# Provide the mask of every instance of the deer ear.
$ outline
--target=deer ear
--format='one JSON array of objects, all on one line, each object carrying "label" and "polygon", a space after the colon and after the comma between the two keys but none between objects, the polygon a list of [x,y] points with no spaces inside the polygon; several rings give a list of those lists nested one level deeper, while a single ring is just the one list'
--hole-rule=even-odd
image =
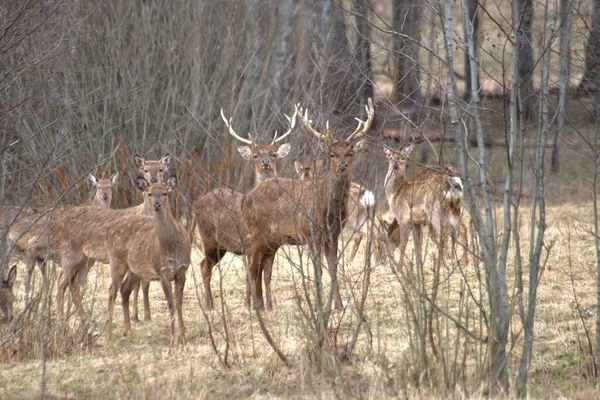
[{"label": "deer ear", "polygon": [[365,142],[365,140],[364,139],[355,143],[353,146],[354,151],[360,151],[362,148]]},{"label": "deer ear", "polygon": [[414,146],[412,145],[408,145],[402,152],[402,154],[405,158],[409,158],[412,154],[414,150]]},{"label": "deer ear", "polygon": [[13,265],[9,272],[8,276],[6,280],[6,285],[11,289],[16,279],[17,271],[17,266],[15,265]]},{"label": "deer ear", "polygon": [[315,170],[314,168],[315,173],[317,173],[322,169],[323,165],[323,160],[319,159],[321,160],[317,160],[315,164]]},{"label": "deer ear", "polygon": [[145,163],[145,159],[140,156],[136,154],[134,154],[133,157],[133,162],[135,167],[141,170],[142,169],[144,168]]},{"label": "deer ear", "polygon": [[246,146],[239,146],[238,149],[238,151],[242,157],[243,158],[247,160],[250,160],[252,157],[252,151],[250,147]]},{"label": "deer ear", "polygon": [[177,186],[177,179],[175,175],[173,175],[167,179],[167,184],[168,192],[174,192]]},{"label": "deer ear", "polygon": [[171,155],[167,153],[161,160],[162,164],[166,170],[167,169],[168,169],[172,161],[172,157]]},{"label": "deer ear", "polygon": [[148,181],[145,178],[141,177],[137,177],[135,181],[135,185],[138,190],[144,192],[146,192],[149,185]]},{"label": "deer ear", "polygon": [[286,157],[289,153],[291,149],[291,144],[289,143],[283,143],[278,149],[276,153],[277,154],[277,158],[280,159]]},{"label": "deer ear", "polygon": [[116,185],[117,184],[120,177],[120,172],[118,172],[112,177],[111,181],[112,185]]},{"label": "deer ear", "polygon": [[95,186],[97,186],[98,182],[98,180],[96,176],[92,173],[90,173],[89,176],[90,179]]},{"label": "deer ear", "polygon": [[383,153],[384,153],[386,157],[390,157],[392,152],[391,151],[388,147],[384,146],[382,147]]},{"label": "deer ear", "polygon": [[300,177],[301,179],[302,175],[303,166],[299,161],[295,161],[294,163],[294,167],[296,172]]}]

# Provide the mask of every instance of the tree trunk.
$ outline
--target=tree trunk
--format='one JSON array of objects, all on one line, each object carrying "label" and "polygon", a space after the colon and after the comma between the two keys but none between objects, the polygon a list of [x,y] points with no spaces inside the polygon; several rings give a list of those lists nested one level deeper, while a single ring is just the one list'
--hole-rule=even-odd
[{"label": "tree trunk", "polygon": [[560,5],[560,63],[560,76],[557,123],[554,140],[552,156],[552,171],[557,172],[559,168],[560,162],[559,158],[560,154],[560,144],[564,129],[565,124],[568,118],[568,99],[569,91],[570,71],[571,53],[570,49],[571,13],[571,0],[561,0]]},{"label": "tree trunk", "polygon": [[369,22],[369,9],[367,5],[367,0],[353,0],[353,4],[356,14],[355,18],[357,31],[357,37],[355,54],[355,58],[359,73],[358,77],[360,88],[357,94],[359,101],[365,101],[365,99],[373,97],[373,83],[371,59],[370,45],[371,41],[371,26]]},{"label": "tree trunk", "polygon": [[591,92],[597,92],[600,85],[600,0],[593,0],[593,8],[590,33],[588,39],[585,49],[586,68],[581,82],[578,89],[582,91]]},{"label": "tree trunk", "polygon": [[277,18],[280,25],[274,58],[273,67],[273,109],[278,116],[284,113],[283,107],[285,98],[290,86],[290,74],[285,72],[290,70],[289,60],[293,57],[290,53],[292,47],[291,44],[297,8],[295,4],[295,0],[280,0],[278,7]]},{"label": "tree trunk", "polygon": [[397,104],[408,101],[408,105],[413,105],[420,100],[420,91],[419,82],[420,74],[419,69],[417,28],[419,23],[420,15],[416,0],[393,0],[393,19],[392,24],[394,31],[401,34],[394,37],[395,72],[394,85],[392,95],[393,101]]},{"label": "tree trunk", "polygon": [[533,80],[532,78],[534,65],[533,56],[532,30],[533,16],[533,5],[532,0],[515,0],[518,8],[518,15],[516,44],[518,52],[518,69],[520,102],[521,110],[528,121],[533,115],[533,111],[532,107],[534,94],[533,89]]},{"label": "tree trunk", "polygon": [[326,102],[325,106],[333,112],[343,114],[356,98],[357,87],[355,78],[356,74],[354,59],[350,51],[346,30],[343,9],[332,0],[324,0],[320,3],[320,21],[318,33],[318,41],[324,45],[319,48],[324,49],[320,55],[325,68],[325,74],[322,85],[323,98]]},{"label": "tree trunk", "polygon": [[[478,42],[479,23],[478,0],[466,0],[465,4],[468,17],[472,27],[473,45],[475,60],[476,65],[479,59]],[[463,97],[467,101],[471,99],[472,87],[472,80],[471,64],[469,58],[469,53],[468,50],[465,54],[465,92]],[[474,70],[474,79],[476,83],[475,91],[479,91],[480,87],[480,81],[478,71]],[[465,26],[465,35],[467,35],[466,28]],[[467,39],[465,39],[465,43],[467,43]]]}]

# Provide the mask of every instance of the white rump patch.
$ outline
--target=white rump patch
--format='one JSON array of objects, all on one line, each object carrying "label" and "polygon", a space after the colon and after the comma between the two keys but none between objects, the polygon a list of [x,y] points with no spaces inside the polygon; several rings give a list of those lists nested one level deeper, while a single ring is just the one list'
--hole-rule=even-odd
[{"label": "white rump patch", "polygon": [[375,197],[373,192],[368,190],[366,190],[360,199],[360,203],[365,206],[370,207],[374,205],[375,205]]},{"label": "white rump patch", "polygon": [[461,193],[463,190],[463,186],[462,179],[459,177],[453,177],[453,179],[458,188],[460,188]]}]

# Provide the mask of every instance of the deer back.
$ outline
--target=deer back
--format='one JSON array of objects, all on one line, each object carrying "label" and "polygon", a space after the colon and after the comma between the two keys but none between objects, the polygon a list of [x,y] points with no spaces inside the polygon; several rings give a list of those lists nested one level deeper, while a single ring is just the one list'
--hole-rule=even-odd
[{"label": "deer back", "polygon": [[199,198],[194,207],[194,216],[203,245],[217,247],[239,255],[244,253],[244,244],[242,238],[246,238],[247,232],[246,227],[241,217],[241,209],[242,195],[225,188],[219,188],[210,192]]}]

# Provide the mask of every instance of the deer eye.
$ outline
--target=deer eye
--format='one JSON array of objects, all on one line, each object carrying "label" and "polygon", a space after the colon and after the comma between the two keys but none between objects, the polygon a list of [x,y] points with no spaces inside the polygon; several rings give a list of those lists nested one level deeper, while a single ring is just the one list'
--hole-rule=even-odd
[{"label": "deer eye", "polygon": [[148,193],[148,197],[152,197],[152,194],[150,193]]},{"label": "deer eye", "polygon": [[330,157],[333,158],[336,156],[334,154],[330,154]]},{"label": "deer eye", "polygon": [[253,156],[254,159],[257,159],[258,157],[257,153],[256,155],[255,153]]},{"label": "deer eye", "polygon": [[168,194],[166,191],[164,194],[163,192],[163,196],[167,196]]},{"label": "deer eye", "polygon": [[164,169],[159,169],[159,173],[160,171],[162,174],[163,170]]},{"label": "deer eye", "polygon": [[353,157],[354,155],[354,153],[352,153],[348,154],[349,157]]}]

